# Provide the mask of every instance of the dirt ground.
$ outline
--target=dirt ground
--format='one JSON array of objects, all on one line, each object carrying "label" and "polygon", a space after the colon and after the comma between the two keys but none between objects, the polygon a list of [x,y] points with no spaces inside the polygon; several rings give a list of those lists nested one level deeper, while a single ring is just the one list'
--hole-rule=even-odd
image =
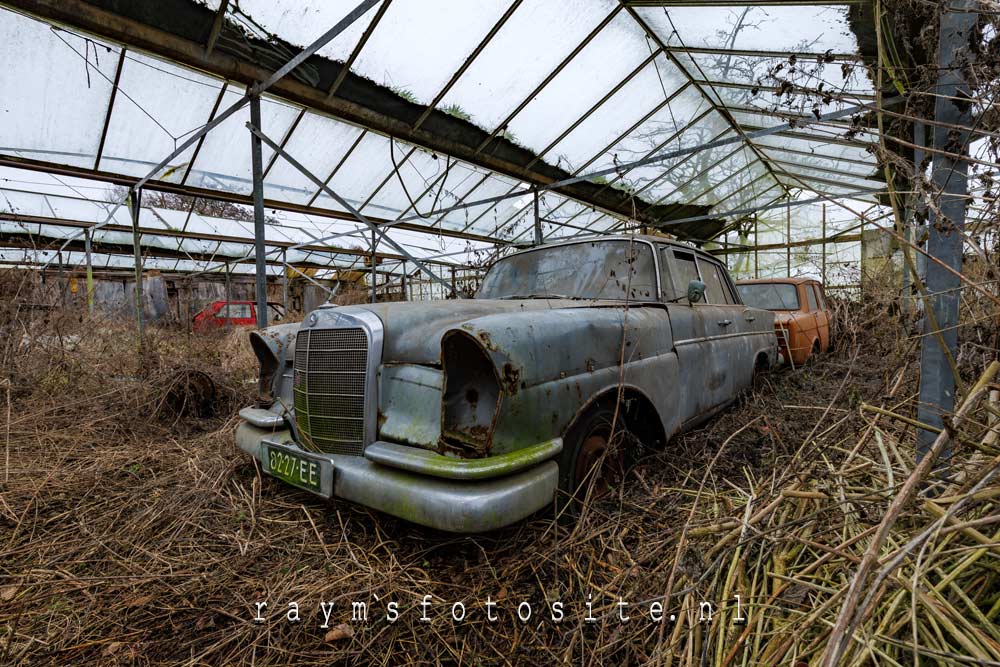
[{"label": "dirt ground", "polygon": [[[151,330],[141,348],[131,325],[46,316],[7,344],[0,409],[7,413],[0,490],[0,664],[70,665],[417,664],[640,664],[793,664],[808,664],[829,628],[809,613],[836,614],[824,590],[845,586],[860,554],[841,545],[877,523],[890,499],[876,443],[893,440],[903,452],[909,427],[884,419],[865,443],[857,470],[840,464],[874,419],[864,404],[900,410],[916,391],[916,342],[879,308],[841,307],[834,351],[805,368],[770,372],[736,405],[705,426],[644,457],[617,495],[590,506],[576,525],[560,525],[548,512],[488,535],[458,536],[429,530],[337,500],[327,502],[262,475],[232,445],[238,407],[250,403],[257,369],[242,332],[197,337],[178,331]],[[844,475],[842,489],[856,498],[862,483],[875,495],[846,512],[821,500],[834,471]],[[787,586],[775,577],[810,574],[831,549],[838,553],[821,581]],[[960,580],[1000,589],[994,551],[990,570],[963,569]],[[963,374],[971,384],[983,372],[986,356],[963,359]],[[985,618],[994,603],[988,592],[973,604]],[[654,622],[650,605],[666,596],[662,621]],[[907,466],[885,463],[889,476],[905,477]],[[354,602],[367,603],[368,622],[358,620]],[[564,619],[552,621],[555,600],[563,601]],[[706,601],[719,617],[700,623]],[[885,634],[907,638],[911,629],[904,625]],[[738,622],[748,607],[751,619],[772,615],[765,621]],[[452,619],[459,601],[466,612],[462,622]],[[392,601],[399,617],[388,621]],[[736,594],[746,608],[733,609]]]}]

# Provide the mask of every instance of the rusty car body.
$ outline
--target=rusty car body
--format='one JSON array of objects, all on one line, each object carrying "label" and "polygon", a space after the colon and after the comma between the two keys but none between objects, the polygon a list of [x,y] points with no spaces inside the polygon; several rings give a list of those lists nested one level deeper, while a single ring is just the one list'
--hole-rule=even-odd
[{"label": "rusty car body", "polygon": [[259,406],[243,409],[236,437],[239,448],[259,460],[264,472],[328,498],[336,496],[424,525],[455,532],[479,532],[511,524],[549,505],[558,495],[573,494],[609,448],[611,411],[620,406],[619,423],[646,444],[664,444],[675,434],[723,409],[751,384],[754,373],[777,360],[772,313],[743,306],[723,264],[701,250],[657,237],[632,236],[544,245],[507,256],[489,268],[475,299],[320,307],[299,324],[284,324],[250,335],[261,366]]},{"label": "rusty car body", "polygon": [[780,360],[795,367],[806,363],[815,355],[829,350],[831,316],[827,306],[822,283],[810,278],[772,279],[746,280],[737,282],[737,288],[744,303],[775,312],[775,331],[778,339]]}]

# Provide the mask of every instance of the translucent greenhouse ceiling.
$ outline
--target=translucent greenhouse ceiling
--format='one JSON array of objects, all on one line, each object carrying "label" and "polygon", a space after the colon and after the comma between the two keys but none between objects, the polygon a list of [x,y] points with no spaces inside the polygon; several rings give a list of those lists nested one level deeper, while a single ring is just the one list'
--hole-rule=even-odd
[{"label": "translucent greenhouse ceiling", "polygon": [[[318,52],[323,57],[351,64],[351,71],[417,105],[428,105],[529,150],[535,159],[576,176],[613,168],[614,172],[589,179],[605,190],[633,195],[646,204],[698,204],[716,219],[804,191],[871,201],[885,184],[873,178],[877,166],[866,146],[878,138],[865,132],[844,139],[848,124],[833,121],[810,125],[816,116],[870,102],[874,94],[845,5],[630,6],[611,0],[393,0],[385,9],[375,6]],[[0,154],[107,176],[142,177],[192,134],[245,93],[245,86],[72,28],[53,26],[12,10],[0,9],[0,90],[18,92],[3,97]],[[527,181],[488,168],[474,159],[458,160],[267,94],[262,99],[262,130],[354,207],[377,221],[405,221],[433,232],[444,230],[499,241],[531,242],[535,210]],[[240,195],[252,193],[248,107],[243,107],[153,176],[154,182]],[[244,0],[227,3],[227,22],[251,34],[274,35],[297,47],[311,43],[354,8],[356,1]],[[270,204],[346,218],[349,211],[264,145],[264,194]],[[625,214],[545,190],[538,205],[546,239],[619,229]],[[800,121],[796,131],[749,139],[743,133],[793,120]],[[57,214],[99,222],[100,216],[59,199]],[[692,152],[635,168],[627,163],[681,149]],[[368,242],[357,224],[343,223],[362,247]],[[450,211],[443,209],[503,195],[511,197]],[[42,206],[20,194],[15,205],[32,211]],[[219,227],[224,221],[195,220],[192,228]],[[170,213],[147,224],[178,225]],[[734,143],[705,150],[698,148],[720,138]],[[416,248],[439,243],[414,235]],[[308,226],[303,219],[289,220],[288,227]],[[199,3],[218,11],[218,0]]]},{"label": "translucent greenhouse ceiling", "polygon": [[[132,245],[131,218],[127,207],[115,208],[113,200],[116,191],[104,183],[0,167],[0,235],[30,239],[37,245],[70,239],[80,227],[104,224],[91,233],[95,246],[106,244],[127,248]],[[268,260],[299,264],[356,267],[363,262],[369,247],[370,232],[357,222],[268,209],[265,227],[265,242]],[[139,214],[140,242],[143,251],[167,250],[181,254],[211,256],[217,265],[228,260],[238,261],[253,257],[254,230],[252,222],[204,215],[193,211],[143,205]],[[473,253],[484,248],[486,244],[392,228],[386,233],[419,259],[430,260],[437,264],[459,266],[468,264]],[[384,271],[402,271],[401,262],[386,262]],[[389,245],[381,242],[376,251],[390,255],[397,255]],[[354,253],[338,252],[337,248],[350,249]],[[328,239],[321,244],[316,239]]]}]

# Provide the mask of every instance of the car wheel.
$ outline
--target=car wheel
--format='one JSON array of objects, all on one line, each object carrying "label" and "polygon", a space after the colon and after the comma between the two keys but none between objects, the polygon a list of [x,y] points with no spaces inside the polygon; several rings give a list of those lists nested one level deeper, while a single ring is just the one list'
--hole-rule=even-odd
[{"label": "car wheel", "polygon": [[614,435],[610,429],[615,416],[613,408],[599,407],[588,412],[571,427],[566,436],[559,463],[561,497],[568,502],[560,503],[573,514],[577,514],[587,499],[595,500],[609,496],[624,480],[627,471],[634,459],[636,439],[626,427],[623,410],[618,414]]}]

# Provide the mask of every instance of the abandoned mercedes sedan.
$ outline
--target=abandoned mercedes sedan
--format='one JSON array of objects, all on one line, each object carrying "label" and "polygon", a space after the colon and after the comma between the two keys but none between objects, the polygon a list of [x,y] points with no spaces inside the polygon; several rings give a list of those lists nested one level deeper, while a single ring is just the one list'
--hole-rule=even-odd
[{"label": "abandoned mercedes sedan", "polygon": [[[775,364],[777,351],[772,312],[743,306],[724,265],[700,250],[658,237],[632,236],[546,245],[508,255],[489,268],[475,299],[321,307],[300,324],[282,324],[250,336],[261,366],[259,406],[243,409],[236,439],[240,449],[259,460],[263,472],[327,498],[340,497],[424,525],[454,532],[479,532],[511,524],[559,500],[578,498],[584,487],[592,494],[619,479],[635,447],[664,445],[673,435],[715,414],[751,385],[755,372]],[[619,429],[635,437],[616,438]]]}]

